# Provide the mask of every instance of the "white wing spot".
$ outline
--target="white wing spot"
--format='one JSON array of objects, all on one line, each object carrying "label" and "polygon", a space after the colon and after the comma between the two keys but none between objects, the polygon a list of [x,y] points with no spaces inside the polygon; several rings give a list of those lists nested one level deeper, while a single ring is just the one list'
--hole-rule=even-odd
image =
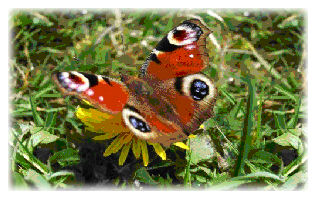
[{"label": "white wing spot", "polygon": [[190,50],[192,50],[196,48],[196,46],[194,45],[189,45],[185,46],[185,49]]},{"label": "white wing spot", "polygon": [[195,56],[192,54],[190,54],[189,57],[192,58]]},{"label": "white wing spot", "polygon": [[65,79],[69,77],[69,73],[65,72],[62,72],[60,76],[60,79],[64,80]]},{"label": "white wing spot", "polygon": [[99,96],[99,101],[103,102],[102,101],[104,100],[103,96]]},{"label": "white wing spot", "polygon": [[87,92],[88,95],[90,96],[94,95],[94,94],[93,90],[89,89]]},{"label": "white wing spot", "polygon": [[67,78],[65,78],[64,82],[67,84],[71,82],[71,80]]},{"label": "white wing spot", "polygon": [[74,89],[76,89],[78,86],[76,84],[72,83],[70,83],[69,86],[69,88]]}]

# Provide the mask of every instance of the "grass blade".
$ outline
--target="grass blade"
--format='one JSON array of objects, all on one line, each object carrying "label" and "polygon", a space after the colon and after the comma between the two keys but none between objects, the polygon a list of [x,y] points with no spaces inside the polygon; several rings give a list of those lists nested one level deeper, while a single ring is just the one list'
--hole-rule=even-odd
[{"label": "grass blade", "polygon": [[235,176],[239,176],[243,174],[242,173],[244,167],[245,161],[247,158],[251,142],[251,133],[253,125],[254,111],[256,103],[255,92],[256,94],[255,84],[255,80],[250,78],[246,79],[248,86],[248,92],[247,111],[244,120],[244,124],[242,138],[241,136],[240,154],[238,158],[234,174]]},{"label": "grass blade", "polygon": [[245,39],[244,40],[244,41],[252,52],[253,52],[253,54],[257,59],[271,75],[275,78],[282,81],[283,84],[287,86],[285,87],[291,88],[291,87],[288,82],[287,79],[283,78],[282,77],[276,69],[271,65],[261,56],[250,42]]},{"label": "grass blade", "polygon": [[294,115],[288,123],[288,125],[287,123],[288,128],[295,128],[297,124],[299,116],[300,109],[301,105],[301,98],[299,98],[299,100],[296,106],[295,107]]},{"label": "grass blade", "polygon": [[44,125],[44,121],[40,116],[36,110],[36,107],[32,98],[32,97],[31,95],[29,99],[30,103],[32,112],[35,124],[38,126],[42,126]]},{"label": "grass blade", "polygon": [[[190,172],[191,158],[191,149],[186,151],[186,155],[188,156],[188,161],[186,166],[184,180],[184,184],[185,186],[189,186],[190,188],[191,184],[191,176]],[[190,149],[190,139],[188,139],[188,146]]]},{"label": "grass blade", "polygon": [[238,188],[238,186],[239,186],[252,182],[252,181],[248,179],[245,179],[241,180],[231,180],[221,183],[222,184],[212,185],[211,188],[213,190],[230,190]]},{"label": "grass blade", "polygon": [[276,180],[283,182],[284,180],[284,178],[269,172],[253,172],[255,173],[251,173],[243,176],[239,176],[232,179],[233,180],[238,180],[253,179],[264,178]]},{"label": "grass blade", "polygon": [[16,134],[12,133],[12,134],[16,140],[19,145],[20,148],[17,151],[24,159],[45,175],[47,175],[49,172],[49,170],[45,164],[44,164],[33,155],[27,148],[27,147],[23,145],[23,144],[19,139]]},{"label": "grass blade", "polygon": [[295,102],[297,103],[298,102],[298,98],[295,94],[291,93],[288,89],[285,88],[281,85],[277,85],[273,87],[276,89],[274,90],[276,90],[283,94],[294,101]]}]

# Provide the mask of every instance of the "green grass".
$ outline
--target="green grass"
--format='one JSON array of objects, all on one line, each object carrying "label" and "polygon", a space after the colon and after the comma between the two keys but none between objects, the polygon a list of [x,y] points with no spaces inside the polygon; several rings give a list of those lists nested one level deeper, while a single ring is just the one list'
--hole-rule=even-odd
[{"label": "green grass", "polygon": [[[79,10],[66,11],[14,10],[10,17],[10,47],[12,51],[9,61],[11,95],[8,100],[12,102],[10,121],[10,162],[11,180],[13,188],[37,189],[81,187],[87,185],[111,185],[121,189],[147,187],[184,187],[188,189],[199,188],[228,190],[239,188],[270,190],[293,190],[303,188],[307,180],[306,156],[306,96],[305,63],[306,65],[305,16],[303,11],[291,11],[277,10],[260,12],[256,10],[247,12],[227,10],[215,11],[222,19],[216,19],[205,11],[155,10],[144,11],[130,10],[107,10],[103,12],[91,10],[84,14]],[[206,130],[190,141],[191,151],[184,151],[175,147],[167,149],[167,161],[162,161],[149,150],[151,163],[146,168],[130,154],[123,167],[118,166],[118,154],[102,158],[102,153],[109,142],[97,143],[91,140],[91,134],[74,115],[75,107],[82,103],[74,97],[63,97],[52,83],[51,72],[75,70],[107,75],[117,79],[120,73],[137,75],[139,68],[156,44],[171,28],[191,15],[201,17],[213,32],[214,40],[208,40],[207,46],[211,60],[209,66],[204,73],[214,80],[219,94],[215,108],[215,117],[205,122]]]}]

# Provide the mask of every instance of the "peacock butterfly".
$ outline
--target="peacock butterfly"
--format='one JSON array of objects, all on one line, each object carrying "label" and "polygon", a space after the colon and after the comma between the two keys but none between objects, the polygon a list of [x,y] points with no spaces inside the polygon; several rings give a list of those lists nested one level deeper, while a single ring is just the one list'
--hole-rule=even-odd
[{"label": "peacock butterfly", "polygon": [[206,45],[206,38],[211,31],[197,19],[192,19],[183,22],[174,28],[158,43],[142,66],[138,77],[122,75],[121,82],[101,75],[96,75],[80,72],[73,71],[67,72],[58,72],[53,75],[53,80],[61,91],[66,95],[75,95],[82,99],[86,100],[100,110],[112,114],[122,114],[122,125],[126,125],[138,138],[163,144],[164,146],[168,146],[173,143],[184,139],[192,132],[197,129],[207,119],[212,116],[217,93],[214,83],[205,75],[200,72],[205,68],[209,61]]}]

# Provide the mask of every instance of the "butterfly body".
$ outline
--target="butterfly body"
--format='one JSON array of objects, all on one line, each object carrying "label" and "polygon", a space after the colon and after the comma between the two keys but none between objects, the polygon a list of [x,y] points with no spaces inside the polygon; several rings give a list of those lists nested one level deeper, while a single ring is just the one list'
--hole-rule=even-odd
[{"label": "butterfly body", "polygon": [[153,142],[157,142],[167,146],[175,142],[183,140],[213,114],[212,108],[215,102],[217,93],[213,82],[206,76],[200,72],[208,63],[209,59],[207,55],[206,44],[206,38],[210,31],[199,20],[193,19],[194,20],[185,21],[170,31],[159,43],[149,56],[141,68],[139,77],[134,77],[126,75],[122,75],[121,82],[99,75],[95,75],[77,72],[73,71],[56,73],[53,78],[62,92],[67,95],[75,95],[88,101],[100,110],[108,113],[117,114],[122,114],[122,124],[127,126],[138,138]]}]

